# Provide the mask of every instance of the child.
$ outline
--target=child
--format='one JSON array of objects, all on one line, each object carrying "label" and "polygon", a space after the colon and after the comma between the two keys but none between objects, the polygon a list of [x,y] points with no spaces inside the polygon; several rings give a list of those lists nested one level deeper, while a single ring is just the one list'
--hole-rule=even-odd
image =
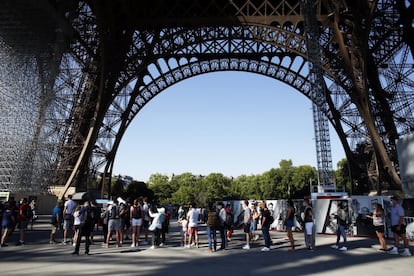
[{"label": "child", "polygon": [[188,225],[188,221],[185,217],[179,220],[179,224],[180,222],[182,227],[180,232],[181,232],[182,241],[181,243],[183,247],[187,246]]},{"label": "child", "polygon": [[74,212],[74,230],[75,228],[73,239],[73,246],[77,245],[76,244],[77,238],[79,234],[80,227],[81,221],[81,215],[80,211],[81,207],[80,205],[77,205]]}]

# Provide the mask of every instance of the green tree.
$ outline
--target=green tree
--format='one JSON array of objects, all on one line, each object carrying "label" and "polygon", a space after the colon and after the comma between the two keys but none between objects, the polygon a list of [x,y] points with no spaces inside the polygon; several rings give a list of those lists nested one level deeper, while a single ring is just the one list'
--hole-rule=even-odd
[{"label": "green tree", "polygon": [[166,204],[171,203],[171,198],[172,194],[176,191],[175,187],[170,183],[169,178],[167,175],[158,174],[154,174],[150,176],[148,183],[147,183],[150,189],[153,190],[156,201],[161,204]]},{"label": "green tree", "polygon": [[349,174],[350,170],[349,168],[349,164],[346,158],[345,158],[338,161],[337,166],[338,169],[335,172],[335,177],[337,190],[342,191],[342,190],[347,192],[352,195],[351,182],[350,176]]},{"label": "green tree", "polygon": [[124,195],[125,198],[136,199],[140,197],[147,196],[150,198],[152,198],[152,193],[150,193],[148,188],[145,182],[139,181],[131,181],[126,188]]},{"label": "green tree", "polygon": [[115,198],[124,196],[124,184],[122,179],[117,177],[112,185],[112,191],[111,193],[114,198],[115,196]]},{"label": "green tree", "polygon": [[279,188],[283,190],[282,194],[282,198],[292,198],[293,195],[295,191],[295,188],[293,182],[293,175],[294,169],[292,165],[292,161],[290,160],[281,160],[279,163],[281,177],[281,181],[279,184]]},{"label": "green tree", "polygon": [[306,196],[310,195],[310,183],[316,183],[317,181],[317,173],[316,169],[308,165],[301,165],[303,166],[296,167],[294,168],[294,172],[292,178],[292,197],[295,198],[302,198]]},{"label": "green tree", "polygon": [[278,199],[282,197],[283,195],[283,191],[278,183],[280,183],[282,180],[281,170],[279,169],[272,168],[272,169],[268,171],[263,173],[261,177],[261,184],[262,198],[269,199]]},{"label": "green tree", "polygon": [[261,197],[261,193],[260,191],[258,177],[254,175],[249,176],[243,175],[242,175],[233,180],[240,191],[239,195],[241,200],[242,199],[257,199]]},{"label": "green tree", "polygon": [[204,193],[206,198],[203,202],[199,202],[205,207],[211,206],[211,204],[217,201],[229,199],[233,197],[230,189],[231,185],[230,182],[232,181],[220,173],[211,173],[203,179],[202,186],[202,190]]},{"label": "green tree", "polygon": [[176,204],[183,205],[187,205],[195,202],[196,196],[198,191],[197,190],[197,178],[192,174],[187,172],[179,175],[174,176],[174,181],[178,184],[179,188],[172,194],[171,198],[171,202]]}]

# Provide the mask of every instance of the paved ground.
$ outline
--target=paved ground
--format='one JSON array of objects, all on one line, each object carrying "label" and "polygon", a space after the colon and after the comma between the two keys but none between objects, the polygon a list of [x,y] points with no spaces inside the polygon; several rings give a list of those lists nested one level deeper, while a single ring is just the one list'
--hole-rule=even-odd
[{"label": "paved ground", "polygon": [[[15,247],[14,243],[17,238],[17,231],[11,238],[8,247],[0,248],[0,275],[198,275],[339,275],[401,275],[413,272],[414,257],[405,257],[379,252],[376,238],[349,237],[349,251],[343,252],[329,248],[335,241],[337,237],[330,235],[317,235],[317,250],[309,251],[304,248],[303,233],[294,233],[297,246],[297,250],[293,253],[288,252],[288,244],[285,232],[271,232],[273,244],[270,252],[261,252],[263,241],[259,240],[252,246],[251,250],[242,250],[244,235],[241,231],[236,231],[228,249],[214,253],[208,252],[206,243],[205,228],[201,226],[200,248],[181,248],[177,224],[173,222],[166,247],[151,249],[147,246],[141,246],[135,249],[126,244],[120,248],[113,246],[109,248],[101,248],[101,236],[96,237],[100,240],[91,246],[91,255],[84,255],[74,256],[70,254],[73,250],[72,245],[49,244],[49,226],[46,218],[41,218],[31,231],[27,233],[27,245]],[[82,243],[81,252],[84,247]]]}]

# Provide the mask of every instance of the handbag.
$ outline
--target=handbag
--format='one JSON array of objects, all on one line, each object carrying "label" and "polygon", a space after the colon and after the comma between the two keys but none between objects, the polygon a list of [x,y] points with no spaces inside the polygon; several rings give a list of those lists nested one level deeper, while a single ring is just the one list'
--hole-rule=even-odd
[{"label": "handbag", "polygon": [[148,229],[149,231],[153,231],[157,229],[156,228],[155,224],[151,224]]}]

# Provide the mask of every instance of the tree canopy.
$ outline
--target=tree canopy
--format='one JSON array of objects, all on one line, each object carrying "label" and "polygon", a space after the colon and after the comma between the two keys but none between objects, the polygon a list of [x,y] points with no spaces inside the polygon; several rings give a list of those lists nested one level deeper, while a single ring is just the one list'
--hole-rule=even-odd
[{"label": "tree canopy", "polygon": [[[137,198],[141,196],[145,196],[149,197],[151,201],[161,204],[172,204],[183,205],[194,204],[201,207],[207,207],[216,202],[221,200],[264,199],[275,199],[302,198],[310,194],[311,183],[317,184],[317,170],[309,165],[293,166],[291,160],[280,160],[278,168],[273,168],[261,174],[255,175],[242,175],[236,178],[231,177],[227,177],[220,173],[211,173],[207,176],[195,175],[189,172],[184,173],[170,177],[159,173],[151,175],[147,183],[142,182],[132,181],[123,191],[123,187],[117,180],[113,185],[113,191],[128,198]],[[347,171],[348,168],[346,159],[342,159],[338,164],[339,170],[334,172],[336,180],[336,186],[340,188],[349,191],[350,187],[350,180]]]}]

